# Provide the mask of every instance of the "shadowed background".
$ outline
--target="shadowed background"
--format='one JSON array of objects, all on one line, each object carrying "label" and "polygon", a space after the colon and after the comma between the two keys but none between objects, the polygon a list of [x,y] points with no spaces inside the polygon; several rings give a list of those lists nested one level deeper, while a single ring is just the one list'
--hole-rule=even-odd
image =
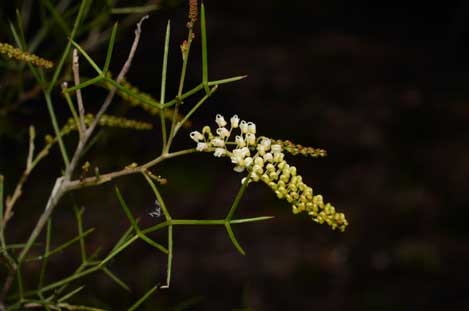
[{"label": "shadowed background", "polygon": [[[236,216],[274,215],[275,219],[262,223],[240,225],[233,227],[248,256],[242,257],[232,246],[223,228],[176,228],[172,288],[157,293],[146,310],[402,310],[439,310],[443,307],[469,309],[465,269],[469,258],[467,218],[469,176],[468,85],[468,5],[463,1],[448,1],[443,4],[423,6],[402,1],[249,1],[210,1],[206,3],[209,52],[209,76],[213,79],[247,73],[248,78],[220,88],[192,119],[194,130],[207,124],[213,127],[216,113],[256,122],[259,135],[291,140],[299,144],[327,149],[329,156],[322,159],[289,158],[309,185],[347,215],[350,224],[345,233],[333,232],[325,225],[316,225],[305,215],[293,216],[287,203],[280,201],[263,183],[251,184]],[[226,214],[240,184],[241,175],[233,172],[228,159],[218,159],[209,154],[198,154],[166,162],[156,173],[169,179],[162,191],[176,218],[217,218]],[[118,185],[135,215],[141,215],[149,226],[162,220],[146,217],[146,210],[154,205],[151,190],[140,176],[119,179],[107,185],[75,192],[64,200],[55,217],[56,239],[74,234],[72,202],[85,207],[85,225],[97,228],[89,240],[90,248],[111,246],[128,225],[112,189]],[[185,39],[186,6],[184,2],[168,3],[144,24],[141,44],[128,77],[129,81],[158,98],[164,29],[167,19],[171,17],[172,31],[168,96],[175,94],[180,66],[179,44]],[[118,309],[164,278],[166,258],[140,242],[117,258],[109,267],[135,288],[130,298],[105,277],[91,277],[89,285],[93,289],[87,298],[107,301],[103,305]],[[147,133],[107,130],[86,159],[103,171],[121,168],[131,162],[144,163],[160,151],[159,122],[155,121],[156,129]],[[11,116],[9,130],[20,134],[2,137],[1,167],[8,179],[15,180],[23,167],[28,124],[48,124],[46,109],[43,105]],[[45,203],[57,172],[47,168],[60,160],[57,151],[50,159],[41,165],[26,187],[27,191],[10,226],[19,240],[24,239],[32,224],[24,222],[26,218],[36,219]],[[121,34],[112,68],[116,72],[124,60],[133,36],[133,29]],[[200,82],[200,47],[197,32],[187,86]],[[70,270],[58,256],[53,263],[58,277]],[[177,146],[192,146],[187,130],[177,140]],[[92,111],[100,104],[86,90],[84,96]],[[66,262],[79,264],[78,253],[69,252]],[[151,119],[140,112],[131,110],[130,116]],[[103,60],[104,54],[94,53],[95,58]],[[186,102],[185,112],[194,102]]]}]

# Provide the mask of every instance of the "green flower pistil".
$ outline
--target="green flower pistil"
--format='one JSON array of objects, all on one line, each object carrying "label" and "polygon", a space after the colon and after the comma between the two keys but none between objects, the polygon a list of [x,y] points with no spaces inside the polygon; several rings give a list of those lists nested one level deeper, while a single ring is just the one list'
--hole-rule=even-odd
[{"label": "green flower pistil", "polygon": [[[275,140],[262,136],[256,137],[256,125],[252,122],[247,122],[234,115],[230,120],[229,128],[223,116],[217,115],[215,120],[218,126],[214,134],[209,126],[203,127],[202,132],[196,131],[191,132],[190,137],[197,143],[196,150],[203,152],[212,152],[215,157],[228,157],[234,165],[234,171],[240,173],[247,170],[250,182],[262,181],[271,188],[279,199],[285,200],[291,205],[293,214],[305,212],[312,217],[313,221],[321,224],[326,223],[333,229],[344,231],[348,224],[344,214],[337,212],[334,206],[329,203],[325,203],[321,194],[314,194],[312,188],[304,183],[302,176],[298,174],[296,167],[289,165],[285,159],[285,151],[292,153],[285,146],[291,149],[293,145],[291,142],[286,143],[280,140]],[[234,130],[239,132],[237,136],[233,134]],[[311,148],[305,150],[320,150]],[[326,152],[321,151],[321,156]]]}]

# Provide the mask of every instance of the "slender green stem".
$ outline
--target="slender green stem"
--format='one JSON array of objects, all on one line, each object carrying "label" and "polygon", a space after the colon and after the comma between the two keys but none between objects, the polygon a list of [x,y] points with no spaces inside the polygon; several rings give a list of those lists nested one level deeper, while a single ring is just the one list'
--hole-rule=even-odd
[{"label": "slender green stem", "polygon": [[274,216],[262,216],[258,217],[249,218],[230,220],[229,223],[232,224],[239,224],[243,223],[256,222],[260,221],[269,220],[274,218]]},{"label": "slender green stem", "polygon": [[78,241],[80,241],[85,237],[94,231],[94,228],[91,228],[72,239],[57,247],[51,251],[50,251],[46,253],[42,256],[32,258],[27,260],[28,261],[33,261],[35,260],[49,257],[64,250],[66,248]]},{"label": "slender green stem", "polygon": [[21,49],[26,50],[26,42],[24,34],[23,23],[19,10],[17,8],[16,13],[16,17],[19,31],[20,35],[21,47]]},{"label": "slender green stem", "polygon": [[142,233],[147,234],[152,232],[157,231],[170,225],[172,224],[174,220],[172,220],[171,223],[166,221],[153,226],[142,230]]},{"label": "slender green stem", "polygon": [[243,79],[247,77],[247,75],[243,75],[241,76],[237,76],[229,78],[217,80],[207,82],[209,87],[211,86],[218,85],[235,82]]},{"label": "slender green stem", "polygon": [[46,311],[51,311],[49,307],[49,303],[45,298],[41,291],[38,291],[37,295],[38,295],[40,299],[39,304],[43,306],[44,307]]},{"label": "slender green stem", "polygon": [[170,28],[170,21],[168,21],[166,29],[164,48],[163,62],[161,78],[160,101],[161,109],[160,113],[160,117],[162,133],[163,147],[162,146],[163,153],[166,149],[167,139],[166,125],[164,113],[165,94],[166,90],[167,69],[168,55],[169,50]]},{"label": "slender green stem", "polygon": [[[70,284],[64,284],[59,288],[54,290],[54,293],[49,297],[47,298],[52,299],[53,299],[62,293]],[[88,266],[91,266],[87,263],[83,263],[72,273],[75,274],[80,273],[85,270]]]},{"label": "slender green stem", "polygon": [[134,235],[134,236],[121,245],[120,247],[114,250],[103,260],[99,263],[100,268],[101,267],[104,266],[107,262],[113,258],[118,254],[124,250],[130,245],[134,242],[139,238],[138,235]]},{"label": "slender green stem", "polygon": [[180,78],[178,90],[178,96],[179,98],[182,94],[182,93],[184,86],[187,69],[187,66],[190,53],[190,50],[193,38],[193,32],[192,27],[189,31],[188,35],[187,44],[184,48],[183,55],[183,60]]},{"label": "slender green stem", "polygon": [[224,219],[220,219],[210,220],[212,219],[207,220],[203,220],[185,219],[175,219],[170,222],[174,225],[224,225],[225,221]]},{"label": "slender green stem", "polygon": [[46,8],[49,10],[52,16],[52,18],[63,31],[67,36],[70,32],[70,30],[67,24],[60,13],[55,7],[49,0],[43,0],[42,3],[44,3]]},{"label": "slender green stem", "polygon": [[71,34],[68,42],[60,60],[57,64],[51,81],[46,92],[50,94],[56,83],[58,79],[65,61],[68,57],[71,47],[71,43],[74,39],[80,24],[83,19],[88,2],[92,2],[94,0],[82,0]]},{"label": "slender green stem", "polygon": [[[40,290],[42,292],[46,292],[54,289],[59,287],[63,285],[66,285],[75,280],[81,278],[85,276],[93,273],[101,269],[101,267],[99,266],[93,266],[93,267],[77,273],[75,273],[72,275],[63,279],[45,286],[41,289]],[[38,290],[34,290],[34,291],[25,292],[24,295],[26,297],[31,296],[36,294],[40,291]]]},{"label": "slender green stem", "polygon": [[148,5],[132,7],[112,8],[111,10],[111,14],[146,14],[152,11],[157,10],[161,7],[160,6],[156,4],[152,4]]},{"label": "slender green stem", "polygon": [[106,75],[108,71],[110,63],[115,42],[116,35],[117,33],[118,23],[116,22],[113,27],[109,43],[106,57],[104,66],[103,67],[103,74]]},{"label": "slender green stem", "polygon": [[[83,55],[88,62],[95,70],[98,74],[99,75],[104,77],[103,72],[90,56],[83,49],[79,44],[72,40],[71,39],[71,44]],[[111,44],[113,44],[112,39],[111,41],[108,50],[113,48],[112,47]]]},{"label": "slender green stem", "polygon": [[173,257],[173,227],[174,226],[170,225],[168,227],[168,246],[167,265],[167,272],[166,287],[168,287],[169,288],[171,280],[172,265]]},{"label": "slender green stem", "polygon": [[171,219],[172,219],[164,201],[161,195],[152,179],[144,172],[143,175],[149,184],[153,191],[161,207],[166,220],[167,221],[171,221]]},{"label": "slender green stem", "polygon": [[225,219],[225,227],[230,238],[230,239],[237,250],[243,255],[245,255],[245,252],[237,240],[231,227],[231,223],[230,223],[233,216],[248,185],[250,178],[249,174],[245,179],[233,202],[233,203]]},{"label": "slender green stem", "polygon": [[113,273],[108,269],[105,267],[103,267],[102,270],[105,274],[109,276],[115,283],[125,290],[129,292],[131,291],[128,285]]},{"label": "slender green stem", "polygon": [[106,80],[103,76],[99,75],[95,77],[87,80],[75,86],[64,89],[63,90],[64,93],[69,93],[74,92],[80,89],[82,89],[88,86],[97,84],[103,80]]},{"label": "slender green stem", "polygon": [[236,238],[230,224],[227,222],[225,222],[225,227],[229,236],[230,239],[237,250],[243,255],[245,255],[246,254],[244,250],[239,243]]},{"label": "slender green stem", "polygon": [[58,299],[57,302],[62,302],[66,301],[73,296],[82,290],[85,286],[81,286],[79,287],[65,295]]},{"label": "slender green stem", "polygon": [[21,271],[21,268],[18,266],[16,270],[17,281],[19,296],[21,300],[24,299],[24,294],[25,296],[23,284],[23,279]]},{"label": "slender green stem", "polygon": [[41,263],[40,278],[39,276],[38,289],[42,288],[44,281],[45,277],[45,273],[48,261],[48,255],[50,248],[51,235],[52,225],[52,221],[53,220],[49,219],[47,224],[46,235],[46,244],[45,246],[43,259]]},{"label": "slender green stem", "polygon": [[238,206],[243,195],[248,186],[250,179],[250,175],[248,175],[245,179],[233,202],[228,214],[226,218],[225,219],[230,222]]},{"label": "slender green stem", "polygon": [[63,94],[65,98],[69,108],[71,112],[77,128],[79,129],[80,127],[80,121],[76,110],[73,104],[72,100],[70,96],[67,92],[63,92]]},{"label": "slender green stem", "polygon": [[87,255],[84,237],[82,215],[84,210],[83,208],[79,209],[75,207],[74,206],[75,217],[76,215],[77,226],[79,237],[80,247],[80,251],[82,263],[85,263],[87,260]]},{"label": "slender green stem", "polygon": [[191,109],[177,125],[174,131],[174,136],[176,135],[178,131],[182,126],[197,110],[217,89],[219,85],[215,85],[215,86],[211,88],[209,92],[201,99],[199,101],[195,106],[191,108]]},{"label": "slender green stem", "polygon": [[176,102],[172,118],[170,134],[169,140],[167,145],[166,152],[169,152],[170,147],[174,138],[176,134],[175,131],[177,123],[176,122],[176,117],[179,111],[179,107],[182,103],[182,99],[181,99],[185,81],[190,50],[193,38],[193,31],[190,27],[188,35],[188,39],[183,43],[182,50],[183,56],[182,54],[183,61],[181,71],[179,84],[178,91],[176,98]]},{"label": "slender green stem", "polygon": [[128,309],[128,311],[132,311],[137,310],[144,301],[148,299],[148,297],[154,293],[158,288],[158,286],[154,286],[146,293],[135,303]]},{"label": "slender green stem", "polygon": [[44,92],[44,95],[49,113],[51,120],[57,139],[62,156],[63,159],[66,167],[68,167],[70,163],[68,155],[63,141],[62,136],[60,133],[60,130],[54,109],[51,97],[50,92]]},{"label": "slender green stem", "polygon": [[48,110],[54,130],[56,137],[57,137],[60,149],[66,168],[68,168],[69,164],[69,159],[61,136],[60,131],[51,98],[51,94],[54,87],[58,79],[66,59],[70,53],[71,43],[75,36],[78,28],[83,18],[88,1],[93,1],[91,0],[83,0],[81,3],[78,14],[75,20],[74,26],[70,35],[70,40],[68,42],[60,60],[56,65],[53,75],[52,79],[49,84],[48,88],[44,90],[44,94]]}]

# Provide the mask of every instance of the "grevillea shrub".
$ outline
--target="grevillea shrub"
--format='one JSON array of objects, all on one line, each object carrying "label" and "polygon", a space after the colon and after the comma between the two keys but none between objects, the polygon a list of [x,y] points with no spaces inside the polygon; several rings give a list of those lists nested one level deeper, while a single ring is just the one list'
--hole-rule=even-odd
[{"label": "grevillea shrub", "polygon": [[[235,114],[227,121],[221,114],[215,116],[216,127],[205,126],[198,130],[187,130],[191,126],[190,119],[220,86],[238,81],[247,76],[236,76],[214,80],[209,77],[207,54],[207,41],[204,5],[194,0],[189,1],[189,14],[186,26],[188,33],[181,46],[180,72],[176,94],[166,95],[168,56],[171,28],[167,22],[161,66],[161,87],[158,99],[142,91],[126,79],[141,37],[145,16],[138,21],[127,59],[118,73],[113,75],[109,70],[119,24],[106,28],[110,13],[152,11],[156,6],[115,8],[109,0],[104,10],[93,10],[93,0],[61,1],[56,5],[47,0],[37,4],[50,18],[53,25],[59,25],[67,39],[59,55],[47,52],[53,60],[47,60],[34,51],[49,33],[51,24],[45,25],[26,37],[22,12],[18,11],[16,23],[9,23],[16,47],[9,43],[0,43],[2,62],[7,71],[18,72],[24,80],[9,85],[11,91],[20,101],[25,95],[20,85],[34,85],[28,94],[45,104],[49,114],[51,130],[44,140],[37,140],[35,127],[30,125],[26,166],[12,193],[4,194],[4,184],[14,184],[8,176],[0,175],[0,239],[1,273],[0,310],[44,309],[49,310],[99,310],[90,306],[84,306],[80,298],[86,290],[84,278],[99,272],[105,273],[117,285],[129,291],[128,284],[109,268],[109,262],[127,254],[126,249],[138,241],[142,241],[167,258],[166,280],[157,280],[128,310],[135,310],[158,289],[170,287],[173,256],[177,253],[174,246],[173,233],[179,226],[223,226],[234,247],[242,254],[246,254],[233,229],[234,225],[266,220],[272,217],[236,218],[235,214],[243,195],[251,183],[262,182],[280,199],[288,202],[294,214],[307,213],[314,222],[344,231],[348,224],[344,214],[339,212],[307,183],[297,168],[288,163],[288,156],[324,157],[327,153],[323,149],[307,147],[284,140],[272,138],[258,130],[255,123],[242,120]],[[115,189],[116,198],[129,222],[129,229],[116,238],[113,246],[104,253],[89,253],[88,236],[97,230],[87,228],[83,222],[84,209],[74,208],[77,236],[60,245],[55,245],[51,228],[57,206],[65,195],[79,189],[95,187],[129,175],[140,175],[142,183],[149,186],[140,191],[151,191],[155,198],[155,208],[150,215],[161,217],[162,221],[150,227],[142,227],[131,211],[133,207],[125,201],[123,190]],[[182,156],[189,156],[195,153],[209,153],[232,166],[235,174],[241,174],[240,187],[230,206],[226,208],[226,217],[219,219],[195,219],[175,218],[160,190],[171,176],[162,177],[155,173],[160,163]],[[143,108],[161,128],[160,151],[143,164],[132,163],[110,172],[92,168],[85,152],[100,142],[95,130],[99,127],[117,127],[132,130],[151,130],[154,123],[130,119],[124,115],[112,115],[107,112],[117,96],[129,105]],[[41,182],[32,176],[34,170],[48,154],[59,151],[62,160],[52,172],[58,172],[47,201],[41,203],[44,207],[25,241],[12,241],[8,232],[15,229],[9,223],[15,215],[14,210],[25,208],[21,199],[23,191],[28,191],[28,183]],[[51,280],[47,277],[49,257],[61,255],[63,250],[78,246],[82,263],[61,279]],[[200,38],[202,71],[201,82],[192,88],[186,88],[186,76],[189,72],[189,56],[194,38]],[[86,103],[83,95],[91,88],[105,89],[108,94],[95,112],[91,113],[92,106]],[[107,39],[107,52],[103,65],[99,65],[88,53],[103,38]],[[104,30],[94,40],[78,43],[77,34],[89,31],[98,25]],[[191,149],[178,149],[173,143],[177,134],[196,143]],[[58,105],[66,105],[69,110],[68,120],[60,124],[56,111]],[[96,72],[92,76],[80,74],[80,65],[84,60]],[[36,286],[24,283],[26,270],[37,275]],[[156,240],[149,235],[158,231],[167,231],[165,241]],[[76,16],[72,24],[62,16]],[[23,39],[30,36],[36,39],[29,42]]]}]

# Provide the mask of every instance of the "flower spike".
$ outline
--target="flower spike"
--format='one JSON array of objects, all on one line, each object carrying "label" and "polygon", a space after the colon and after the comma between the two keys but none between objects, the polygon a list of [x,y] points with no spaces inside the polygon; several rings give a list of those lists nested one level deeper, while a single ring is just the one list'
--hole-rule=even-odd
[{"label": "flower spike", "polygon": [[[304,212],[311,216],[314,221],[321,224],[326,223],[333,229],[344,231],[348,224],[344,214],[336,211],[334,206],[329,203],[324,203],[322,195],[313,193],[313,189],[304,183],[302,176],[298,174],[296,167],[289,165],[285,158],[285,152],[295,155],[300,154],[314,157],[325,156],[325,150],[312,148],[294,144],[289,141],[275,140],[261,136],[256,138],[256,127],[255,123],[242,120],[236,115],[230,118],[230,131],[226,127],[227,123],[222,115],[217,114],[215,121],[218,127],[214,136],[209,126],[204,126],[202,133],[195,131],[189,135],[197,144],[197,151],[211,152],[217,157],[229,157],[234,166],[234,171],[240,173],[247,170],[251,182],[261,181],[269,186],[279,199],[285,200],[291,205],[293,214]],[[238,136],[232,133],[235,128],[239,128]],[[233,140],[229,139],[234,136]]]}]

